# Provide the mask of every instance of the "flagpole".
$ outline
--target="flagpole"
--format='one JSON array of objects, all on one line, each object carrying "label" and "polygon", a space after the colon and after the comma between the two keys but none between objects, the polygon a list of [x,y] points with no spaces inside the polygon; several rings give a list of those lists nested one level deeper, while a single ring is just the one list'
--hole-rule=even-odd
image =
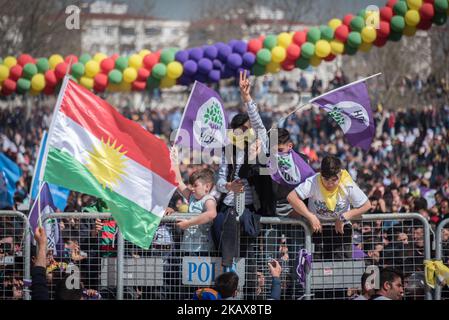
[{"label": "flagpole", "polygon": [[[33,179],[32,177],[31,185],[28,197],[29,201],[29,204],[31,201],[33,188],[36,176],[38,166],[36,165],[39,163],[36,163],[34,170]],[[44,138],[47,133],[48,132],[44,130],[44,131],[40,146],[39,145],[38,156],[38,160],[39,162],[40,155],[42,151],[43,146],[42,142],[44,141]],[[39,186],[38,189],[39,191]]]},{"label": "flagpole", "polygon": [[[195,81],[190,93],[190,94],[185,107],[184,108],[183,114],[179,124],[181,126],[185,117],[186,111],[191,99],[195,88],[198,81]],[[174,141],[173,142],[172,147],[174,146],[178,139],[180,130],[180,127],[179,127]]]}]

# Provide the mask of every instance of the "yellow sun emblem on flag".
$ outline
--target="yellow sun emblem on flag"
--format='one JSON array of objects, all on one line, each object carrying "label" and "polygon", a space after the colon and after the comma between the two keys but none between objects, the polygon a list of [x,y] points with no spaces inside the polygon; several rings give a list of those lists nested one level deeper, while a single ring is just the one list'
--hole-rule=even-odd
[{"label": "yellow sun emblem on flag", "polygon": [[116,140],[111,144],[110,138],[106,141],[101,138],[101,144],[95,145],[93,151],[89,153],[89,158],[86,166],[89,170],[105,189],[107,186],[111,189],[120,182],[123,181],[123,177],[125,174],[124,170],[126,166],[125,163],[127,159],[123,156],[128,152],[120,152],[123,145],[116,147]]}]

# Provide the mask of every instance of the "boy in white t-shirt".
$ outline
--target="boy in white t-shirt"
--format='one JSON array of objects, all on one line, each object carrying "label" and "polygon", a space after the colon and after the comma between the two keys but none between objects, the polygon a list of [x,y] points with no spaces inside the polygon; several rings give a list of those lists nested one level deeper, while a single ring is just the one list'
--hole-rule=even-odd
[{"label": "boy in white t-shirt", "polygon": [[[352,179],[347,171],[342,169],[341,161],[336,156],[326,156],[321,163],[321,171],[313,176],[307,179],[288,195],[287,199],[297,213],[306,218],[312,227],[314,233],[322,233],[322,236],[314,236],[313,241],[318,246],[322,245],[323,258],[326,259],[333,256],[331,252],[338,250],[342,250],[344,246],[352,245],[352,226],[350,221],[368,211],[372,207],[368,198]],[[343,257],[343,255],[350,257],[351,252],[343,251],[334,256],[338,259]],[[302,201],[308,198],[308,208]],[[326,224],[323,229],[322,223]],[[329,227],[329,223],[334,224]]]},{"label": "boy in white t-shirt", "polygon": [[187,187],[183,181],[179,168],[177,149],[173,148],[171,153],[172,157],[172,165],[175,172],[178,185],[178,191],[188,200],[189,206],[188,214],[198,214],[191,219],[177,221],[177,227],[184,230],[183,239],[181,245],[181,250],[189,252],[207,252],[213,249],[213,243],[209,235],[209,231],[213,221],[217,215],[216,206],[216,200],[210,193],[214,185],[214,174],[212,170],[208,169],[202,169],[195,172],[189,177],[190,188]]}]

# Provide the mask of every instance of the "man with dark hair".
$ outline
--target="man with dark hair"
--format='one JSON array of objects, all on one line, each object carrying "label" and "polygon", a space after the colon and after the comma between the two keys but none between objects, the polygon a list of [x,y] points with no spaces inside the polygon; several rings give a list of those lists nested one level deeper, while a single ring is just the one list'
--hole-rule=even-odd
[{"label": "man with dark hair", "polygon": [[403,280],[403,275],[399,272],[395,270],[387,268],[385,268],[380,271],[380,282],[379,280],[380,288],[377,290],[375,295],[371,297],[371,300],[402,300],[404,295]]},{"label": "man with dark hair", "polygon": [[364,272],[361,278],[361,295],[359,295],[352,300],[369,300],[375,293],[375,289],[371,287],[367,280],[369,279],[367,278],[373,274],[365,272]]},{"label": "man with dark hair", "polygon": [[221,296],[223,300],[234,300],[237,295],[237,291],[239,279],[238,275],[234,272],[225,272],[217,277],[215,280],[215,288],[217,291]]}]

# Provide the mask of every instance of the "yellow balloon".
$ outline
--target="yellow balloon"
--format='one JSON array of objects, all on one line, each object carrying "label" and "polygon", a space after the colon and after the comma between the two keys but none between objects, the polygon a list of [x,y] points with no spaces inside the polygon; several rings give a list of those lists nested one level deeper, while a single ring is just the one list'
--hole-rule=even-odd
[{"label": "yellow balloon", "polygon": [[40,91],[37,91],[32,88],[31,88],[29,92],[30,95],[33,96],[38,96],[40,93]]},{"label": "yellow balloon", "polygon": [[345,44],[342,42],[338,40],[333,40],[330,42],[331,50],[332,54],[336,55],[341,54],[343,53],[345,48]]},{"label": "yellow balloon", "polygon": [[377,37],[377,33],[375,28],[371,26],[367,26],[363,28],[361,34],[363,42],[367,43],[371,43],[375,41]]},{"label": "yellow balloon", "polygon": [[4,65],[0,65],[0,82],[1,82],[8,78],[9,76],[9,69],[8,67]]},{"label": "yellow balloon", "polygon": [[335,32],[335,29],[339,27],[342,23],[343,22],[339,19],[335,18],[333,19],[332,19],[328,22],[328,26],[332,28]]},{"label": "yellow balloon", "polygon": [[312,65],[314,67],[318,67],[321,63],[322,59],[318,57],[315,54],[310,60],[310,65]]},{"label": "yellow balloon", "polygon": [[331,46],[328,41],[324,40],[318,40],[315,45],[315,53],[319,58],[323,58],[328,56],[331,52]]},{"label": "yellow balloon", "polygon": [[270,73],[278,73],[280,70],[281,69],[280,64],[273,61],[272,61],[266,65],[266,71]]},{"label": "yellow balloon", "polygon": [[284,47],[280,46],[275,46],[271,51],[272,57],[272,61],[276,63],[279,63],[284,61],[286,57],[286,51]]},{"label": "yellow balloon", "polygon": [[107,91],[114,92],[119,92],[121,91],[120,86],[121,85],[117,84],[109,83],[107,87]]},{"label": "yellow balloon", "polygon": [[167,66],[167,77],[171,79],[177,79],[182,75],[183,71],[183,65],[177,61],[172,61],[174,62],[170,62]]},{"label": "yellow balloon", "polygon": [[9,68],[9,69],[17,64],[17,61],[15,57],[11,56],[8,56],[4,59],[3,63],[5,66]]},{"label": "yellow balloon", "polygon": [[416,33],[417,32],[417,28],[412,26],[406,25],[403,31],[403,34],[409,37],[414,36]]},{"label": "yellow balloon", "polygon": [[130,83],[123,82],[119,84],[119,90],[122,92],[130,92],[132,87],[131,83]]},{"label": "yellow balloon", "polygon": [[139,55],[143,58],[147,55],[151,53],[151,51],[147,49],[141,49],[143,50],[139,51]]},{"label": "yellow balloon", "polygon": [[292,37],[289,33],[285,32],[280,33],[277,38],[278,42],[278,45],[284,48],[286,48],[290,45],[292,41]]},{"label": "yellow balloon", "polygon": [[362,42],[362,43],[358,49],[363,52],[368,52],[372,47],[372,43],[370,43]]},{"label": "yellow balloon", "polygon": [[131,55],[128,61],[130,67],[131,67],[137,70],[142,66],[142,63],[143,57],[138,54],[135,54]]},{"label": "yellow balloon", "polygon": [[418,25],[420,21],[420,15],[418,11],[416,10],[408,10],[405,16],[405,19],[406,25],[414,27]]},{"label": "yellow balloon", "polygon": [[85,68],[85,75],[88,77],[93,78],[100,70],[100,66],[98,62],[94,60],[90,60],[86,63]]},{"label": "yellow balloon", "polygon": [[93,58],[93,60],[97,62],[98,64],[102,63],[100,62],[105,59],[106,57],[107,59],[107,55],[103,53],[96,53]]},{"label": "yellow balloon", "polygon": [[80,84],[86,88],[90,90],[93,88],[94,84],[94,80],[91,78],[83,76],[83,77],[80,78]]},{"label": "yellow balloon", "polygon": [[137,76],[137,72],[136,69],[129,67],[123,71],[123,81],[127,83],[131,83],[136,80]]},{"label": "yellow balloon", "polygon": [[163,88],[169,88],[175,85],[176,83],[176,79],[172,79],[166,76],[162,80],[161,78],[160,87]]},{"label": "yellow balloon", "polygon": [[42,91],[45,87],[46,84],[44,75],[39,73],[33,76],[31,80],[31,87],[34,91],[38,92]]},{"label": "yellow balloon", "polygon": [[55,69],[58,64],[62,62],[64,62],[64,60],[62,56],[58,54],[53,54],[55,55],[50,56],[49,60],[49,64],[51,69]]},{"label": "yellow balloon", "polygon": [[409,9],[415,10],[419,10],[421,7],[423,3],[423,1],[421,0],[407,0],[407,4]]}]

